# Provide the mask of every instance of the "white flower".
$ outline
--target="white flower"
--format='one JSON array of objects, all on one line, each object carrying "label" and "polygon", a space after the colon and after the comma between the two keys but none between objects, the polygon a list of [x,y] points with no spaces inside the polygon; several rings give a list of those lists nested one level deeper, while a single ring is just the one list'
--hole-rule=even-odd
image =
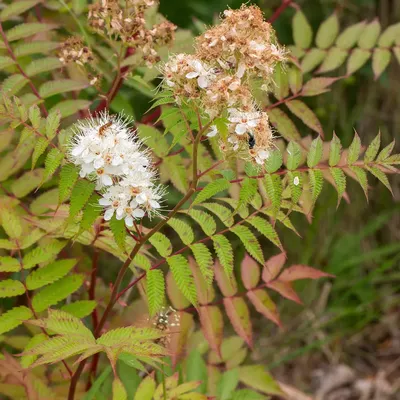
[{"label": "white flower", "polygon": [[204,89],[208,87],[213,77],[213,73],[211,69],[206,70],[200,60],[194,59],[196,60],[191,60],[189,63],[190,67],[194,69],[195,70],[186,74],[186,78],[189,79],[197,78],[197,81],[200,88]]},{"label": "white flower", "polygon": [[217,126],[212,124],[211,129],[207,134],[206,136],[209,137],[215,137],[217,135],[218,131]]},{"label": "white flower", "polygon": [[161,199],[164,193],[163,189],[155,185],[156,171],[152,168],[150,154],[148,150],[143,149],[140,141],[136,139],[128,124],[128,120],[120,116],[112,117],[107,113],[99,114],[97,119],[92,118],[79,122],[75,128],[75,135],[72,140],[70,152],[70,160],[80,168],[80,177],[96,180],[96,189],[101,191],[102,197],[99,201],[100,205],[104,207],[104,218],[107,222],[115,215],[117,219],[125,219],[126,226],[132,226],[134,219],[143,218],[146,214],[151,216],[159,213]]},{"label": "white flower", "polygon": [[262,165],[264,164],[266,159],[268,159],[269,155],[270,155],[269,151],[265,150],[266,149],[262,149],[258,151],[255,156],[255,160],[258,164]]},{"label": "white flower", "polygon": [[236,74],[237,77],[241,79],[243,76],[246,70],[246,66],[242,61],[240,64],[239,62],[238,68]]},{"label": "white flower", "polygon": [[260,117],[261,117],[259,112],[243,112],[233,108],[228,109],[229,114],[228,119],[234,126],[234,130],[236,134],[241,135],[248,132],[252,132],[254,128],[258,125]]},{"label": "white flower", "polygon": [[257,52],[261,52],[265,50],[266,49],[266,45],[261,43],[257,43],[256,41],[252,40],[251,42],[250,40],[249,47],[250,49],[255,51]]},{"label": "white flower", "polygon": [[230,144],[232,144],[232,147],[233,151],[237,151],[239,147],[239,138],[238,140],[237,136],[232,135],[227,138],[229,139],[227,139]]}]

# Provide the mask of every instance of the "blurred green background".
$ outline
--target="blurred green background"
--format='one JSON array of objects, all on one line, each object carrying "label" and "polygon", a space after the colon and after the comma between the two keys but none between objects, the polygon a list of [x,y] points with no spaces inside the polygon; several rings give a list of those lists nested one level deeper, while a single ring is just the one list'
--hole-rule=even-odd
[{"label": "blurred green background", "polygon": [[[370,198],[368,204],[360,187],[350,182],[348,188],[351,204],[343,202],[336,211],[337,195],[333,188],[325,184],[324,193],[317,205],[311,226],[303,217],[295,218],[294,223],[303,237],[299,237],[287,229],[280,233],[291,262],[308,264],[336,275],[336,279],[331,283],[312,283],[308,281],[298,288],[305,304],[305,308],[277,299],[287,330],[279,333],[270,323],[266,329],[264,321],[259,323],[259,345],[254,357],[264,361],[277,372],[289,368],[290,364],[316,357],[324,362],[343,362],[355,366],[354,353],[366,346],[365,341],[356,341],[355,350],[352,340],[378,326],[384,338],[388,339],[386,322],[388,318],[398,318],[400,291],[400,215],[399,211],[400,181],[398,176],[391,176],[394,197],[374,179],[370,179]],[[320,118],[327,140],[331,138],[333,130],[341,138],[344,146],[348,146],[356,129],[364,143],[369,143],[380,129],[382,133],[384,146],[400,134],[400,66],[393,60],[390,67],[378,81],[374,81],[370,62],[353,76],[337,83],[331,92],[316,97],[307,102]],[[334,11],[338,12],[342,30],[353,23],[379,18],[383,28],[400,21],[400,0],[300,0],[296,2],[302,9],[316,31],[321,22]],[[161,0],[161,12],[175,24],[198,33],[198,27],[211,24],[226,7],[239,8],[242,2],[238,0]],[[292,44],[291,19],[295,10],[289,6],[274,24],[280,42],[287,45]],[[281,0],[261,0],[253,3],[258,4],[268,17],[281,5]],[[372,365],[371,374],[378,366],[378,349],[381,343],[367,343],[373,347],[368,350]],[[346,72],[343,67],[329,75],[340,76]],[[365,355],[358,355],[363,363]],[[311,131],[303,131],[304,136]]]}]

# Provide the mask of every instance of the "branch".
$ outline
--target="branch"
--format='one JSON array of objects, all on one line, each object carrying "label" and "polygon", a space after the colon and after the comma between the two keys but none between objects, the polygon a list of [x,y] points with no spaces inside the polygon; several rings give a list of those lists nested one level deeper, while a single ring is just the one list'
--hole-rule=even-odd
[{"label": "branch", "polygon": [[[104,312],[103,315],[94,332],[95,338],[99,337],[110,313],[117,300],[118,300],[119,288],[125,274],[133,260],[141,248],[143,244],[147,242],[151,237],[167,224],[170,219],[175,216],[180,209],[189,199],[195,193],[198,181],[197,173],[198,157],[198,147],[204,132],[208,128],[211,122],[198,132],[198,133],[195,139],[193,150],[193,175],[192,182],[186,194],[177,204],[171,212],[144,236],[140,240],[133,248],[130,254],[120,270],[114,283],[110,299]],[[85,366],[88,359],[85,359],[79,363],[78,367],[72,377],[68,396],[68,400],[74,400],[76,388],[79,378]],[[145,276],[142,276],[132,283],[133,286]]]},{"label": "branch", "polygon": [[280,6],[269,19],[268,22],[272,24],[273,23],[274,23],[285,10],[286,8],[290,6],[293,2],[292,0],[282,0],[282,4]]},{"label": "branch", "polygon": [[[102,100],[94,112],[98,113],[108,108],[112,101],[114,99],[122,85],[124,79],[124,75],[128,72],[130,66],[125,66],[120,68],[118,64],[118,71],[110,89],[109,90],[106,95],[106,98]],[[134,54],[135,50],[132,48],[128,47],[125,54],[124,59]],[[119,65],[119,58],[118,63]]]},{"label": "branch", "polygon": [[43,115],[47,117],[48,115],[47,109],[46,109],[43,98],[40,95],[38,91],[32,81],[26,74],[18,62],[11,47],[9,43],[6,35],[3,29],[1,22],[0,23],[0,36],[1,36],[8,53],[15,63],[17,68],[23,77],[27,80],[29,85],[31,89],[34,94],[41,102],[39,105],[42,111]]}]

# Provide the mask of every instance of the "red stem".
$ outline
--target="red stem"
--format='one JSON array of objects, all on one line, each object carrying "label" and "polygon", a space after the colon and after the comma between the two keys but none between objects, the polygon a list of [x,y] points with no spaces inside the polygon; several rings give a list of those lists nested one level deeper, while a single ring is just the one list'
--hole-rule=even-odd
[{"label": "red stem", "polygon": [[[129,66],[124,66],[119,69],[110,89],[109,90],[106,95],[106,98],[102,100],[94,112],[98,113],[108,108],[112,101],[114,99],[122,85],[124,78],[124,76],[129,69]],[[125,54],[124,59],[134,54],[135,49],[128,47]]]},{"label": "red stem", "polygon": [[282,4],[280,6],[269,19],[268,22],[272,24],[273,23],[274,23],[285,10],[285,9],[291,5],[293,1],[291,0],[282,0]]}]

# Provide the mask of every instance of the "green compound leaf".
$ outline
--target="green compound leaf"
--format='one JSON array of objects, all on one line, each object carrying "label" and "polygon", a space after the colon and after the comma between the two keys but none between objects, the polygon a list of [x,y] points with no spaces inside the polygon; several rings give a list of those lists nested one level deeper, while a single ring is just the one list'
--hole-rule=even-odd
[{"label": "green compound leaf", "polygon": [[150,316],[154,316],[157,312],[161,310],[165,303],[165,282],[163,272],[155,269],[153,270],[150,269],[146,274],[147,282],[147,299],[149,310]]},{"label": "green compound leaf", "polygon": [[170,267],[175,281],[179,289],[185,297],[191,304],[196,305],[197,303],[197,294],[193,276],[191,271],[187,260],[184,256],[180,255],[175,255],[167,258],[167,262]]}]

